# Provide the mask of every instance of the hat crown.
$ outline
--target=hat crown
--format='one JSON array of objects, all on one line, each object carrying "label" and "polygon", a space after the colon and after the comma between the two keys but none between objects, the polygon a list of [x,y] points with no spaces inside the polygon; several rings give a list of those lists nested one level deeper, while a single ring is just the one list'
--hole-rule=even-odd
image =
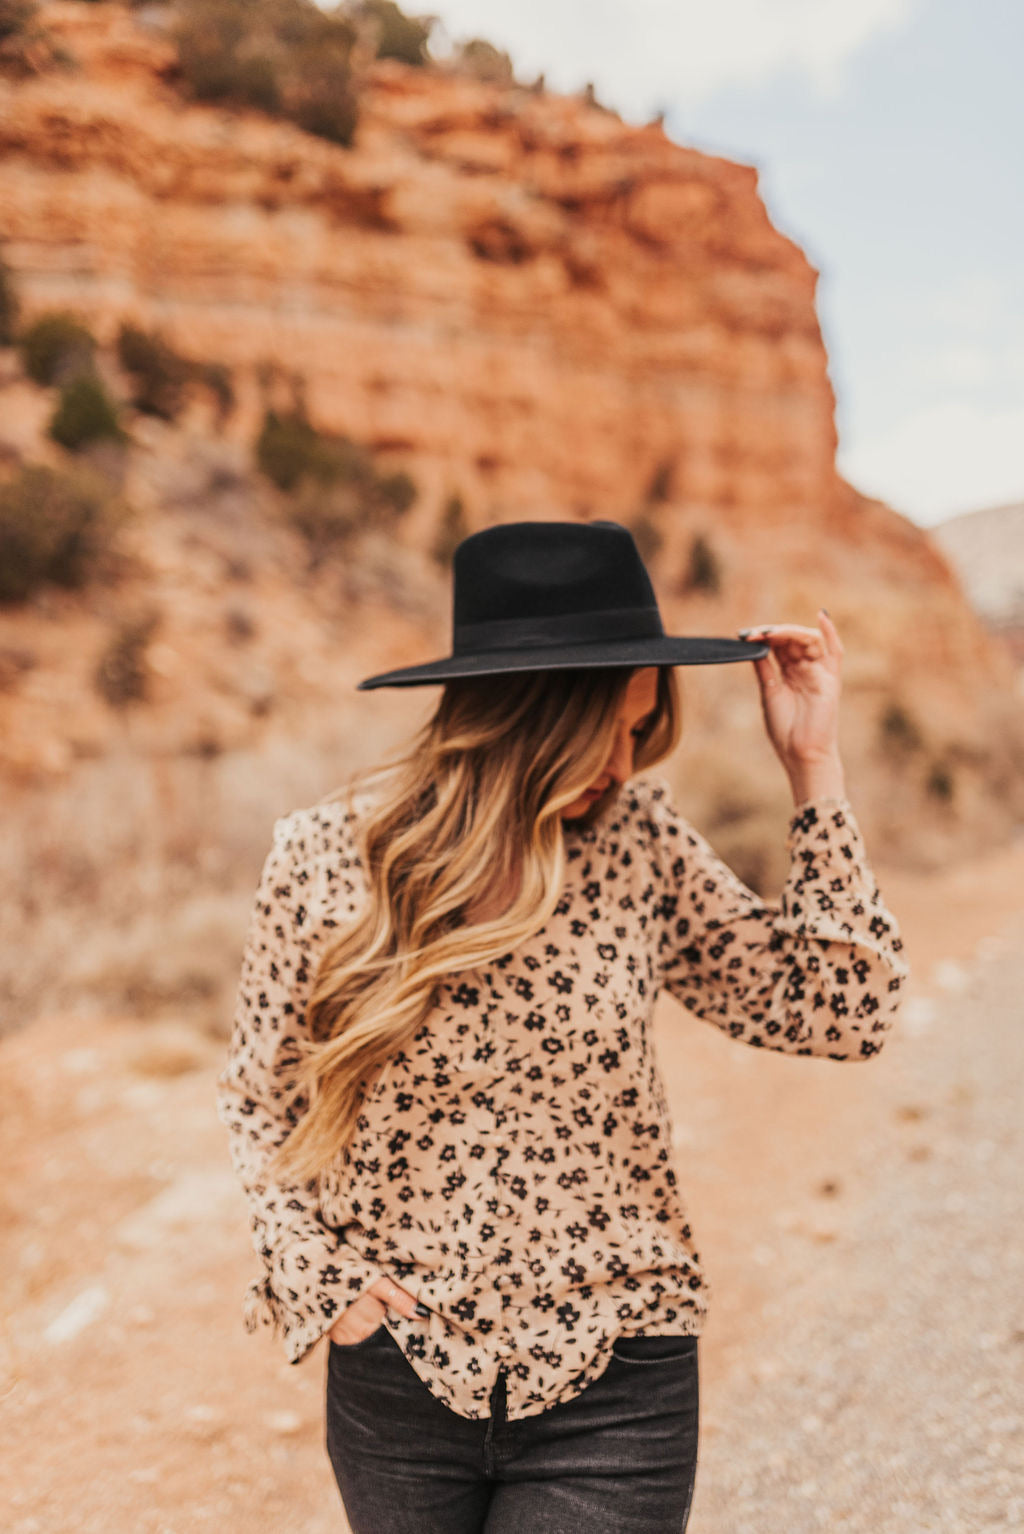
[{"label": "hat crown", "polygon": [[448,657],[371,676],[358,683],[360,689],[383,686],[412,686],[463,678],[560,669],[726,663],[768,654],[768,645],[739,639],[666,635],[651,580],[630,529],[612,520],[587,522],[527,521],[499,524],[470,535],[457,545],[453,558],[452,649]]},{"label": "hat crown", "polygon": [[568,638],[575,620],[605,618],[610,614],[635,614],[640,625],[636,634],[662,633],[654,588],[629,529],[610,520],[586,523],[526,522],[500,524],[470,535],[457,546],[454,556],[453,645],[456,650],[468,642],[479,644],[489,633],[497,639],[514,624],[545,623],[537,638],[552,635],[551,620],[561,620]]}]

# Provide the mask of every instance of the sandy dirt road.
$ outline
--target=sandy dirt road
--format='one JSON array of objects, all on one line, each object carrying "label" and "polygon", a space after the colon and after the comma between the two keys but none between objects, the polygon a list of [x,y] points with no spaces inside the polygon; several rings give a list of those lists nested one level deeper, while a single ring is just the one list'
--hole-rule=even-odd
[{"label": "sandy dirt road", "polygon": [[[878,869],[885,895],[902,922],[914,975],[900,1027],[881,1056],[866,1065],[777,1057],[737,1045],[666,1000],[658,1017],[658,1046],[673,1108],[679,1172],[714,1290],[711,1321],[701,1343],[702,1439],[692,1534],[796,1534],[823,1529],[880,1534],[971,1533],[1024,1526],[1024,1262],[1020,1165],[1024,1127],[1024,845],[927,881]],[[2,1265],[0,1526],[10,1534],[254,1534],[343,1534],[347,1527],[322,1445],[323,1348],[293,1368],[267,1336],[247,1337],[240,1324],[240,1294],[253,1271],[246,1216],[212,1104],[223,1047],[180,1027],[54,1017],[0,1043],[0,1230]]]}]

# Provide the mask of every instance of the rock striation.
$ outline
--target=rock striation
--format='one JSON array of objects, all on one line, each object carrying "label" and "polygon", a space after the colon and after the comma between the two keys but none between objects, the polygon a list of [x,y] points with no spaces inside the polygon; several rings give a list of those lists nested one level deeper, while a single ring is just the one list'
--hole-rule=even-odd
[{"label": "rock striation", "polygon": [[[175,86],[175,56],[155,9],[69,3],[45,5],[44,21],[77,64],[0,86],[0,237],[27,316],[60,306],[80,310],[107,343],[125,318],[162,331],[182,354],[231,368],[238,403],[229,421],[209,431],[218,451],[245,456],[267,404],[302,397],[314,425],[348,434],[412,474],[419,494],[397,533],[408,587],[420,587],[422,616],[387,622],[387,605],[361,609],[357,574],[346,573],[352,676],[401,662],[410,624],[422,623],[415,654],[446,653],[445,591],[425,556],[453,496],[460,497],[470,526],[533,516],[616,517],[643,531],[666,620],[677,632],[728,633],[759,620],[810,623],[825,604],[847,643],[845,753],[863,819],[901,845],[940,847],[1003,835],[1024,812],[1021,730],[1012,656],[972,613],[950,563],[923,530],[843,483],[836,471],[835,403],[815,301],[817,273],[801,249],[770,223],[753,169],[672,143],[659,125],[633,126],[587,101],[380,61],[369,69],[355,146],[342,149],[261,114],[189,104]],[[762,738],[747,667],[686,673],[688,805],[743,840],[761,777],[779,789],[779,769]],[[181,475],[200,449],[169,433],[135,468],[134,488],[159,512],[162,461]],[[171,520],[139,538],[140,570],[170,558],[186,583],[193,559]],[[11,383],[9,417],[22,453],[42,414],[20,383]],[[174,694],[170,661],[182,608],[171,606],[163,633],[164,693]],[[695,538],[710,552],[713,578],[694,575]],[[272,656],[260,656],[280,695],[292,696]],[[294,598],[303,633],[311,618],[301,593]],[[287,582],[272,578],[277,601],[288,606]]]}]

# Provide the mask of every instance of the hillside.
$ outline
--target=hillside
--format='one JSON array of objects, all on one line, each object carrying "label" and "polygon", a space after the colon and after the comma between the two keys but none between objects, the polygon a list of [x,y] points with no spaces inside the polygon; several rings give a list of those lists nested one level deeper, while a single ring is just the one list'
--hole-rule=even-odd
[{"label": "hillside", "polygon": [[[79,592],[47,588],[0,611],[0,764],[9,816],[3,873],[20,898],[7,914],[0,993],[14,1022],[50,1004],[196,1010],[222,1028],[242,921],[275,815],[313,799],[408,735],[435,696],[355,694],[361,675],[448,650],[448,579],[437,541],[500,519],[611,516],[631,524],[648,555],[669,631],[729,634],[755,621],[810,621],[825,604],[846,644],[844,738],[849,787],[870,842],[909,867],[928,868],[1006,840],[1024,817],[1024,740],[1011,653],[978,619],[937,543],[895,511],[860,496],[836,476],[834,401],[815,303],[816,271],[767,216],[752,168],[697,153],[581,99],[383,61],[367,67],[354,146],[332,144],[259,112],[188,103],[179,88],[161,9],[55,3],[39,13],[74,65],[0,83],[0,247],[27,322],[57,308],[88,321],[110,390],[127,397],[114,343],[125,320],[161,333],[191,364],[221,368],[232,384],[227,412],[198,388],[173,421],[123,407],[129,440],[107,464],[132,511],[102,578]],[[687,812],[749,881],[768,891],[781,879],[788,787],[763,733],[754,679],[745,666],[684,671],[685,739],[670,769]],[[293,499],[257,470],[253,446],[266,412],[301,406],[316,429],[345,435],[385,471],[409,475],[415,499],[386,530],[370,528],[316,562],[295,525]],[[0,474],[75,459],[45,434],[56,392],[29,380],[17,349],[0,349]],[[140,670],[138,695],[115,704],[96,687],[97,668],[112,651]]]},{"label": "hillside", "polygon": [[1003,637],[1020,661],[1024,661],[1024,502],[981,509],[946,519],[932,530],[933,537],[955,568],[973,607],[992,629]]}]

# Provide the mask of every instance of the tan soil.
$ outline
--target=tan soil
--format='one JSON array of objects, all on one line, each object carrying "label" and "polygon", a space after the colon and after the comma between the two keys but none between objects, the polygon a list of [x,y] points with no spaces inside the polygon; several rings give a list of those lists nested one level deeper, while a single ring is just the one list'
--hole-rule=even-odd
[{"label": "tan soil", "polygon": [[[56,1016],[0,1042],[0,1149],[6,1171],[0,1203],[3,1238],[2,1427],[6,1468],[0,1474],[0,1524],[11,1534],[179,1534],[211,1527],[221,1533],[327,1534],[347,1527],[322,1445],[323,1348],[295,1369],[266,1336],[248,1338],[239,1321],[241,1292],[253,1271],[245,1209],[227,1162],[226,1137],[213,1111],[213,1081],[224,1047],[183,1026]],[[871,1201],[931,1155],[937,1100],[924,1100],[913,1064],[932,1055],[931,1013],[979,972],[1006,965],[1024,914],[1024,844],[926,879],[876,867],[887,899],[901,920],[914,973],[901,1031],[869,1070],[740,1049],[712,1028],[697,1028],[668,1000],[658,1017],[659,1047],[675,1115],[680,1172],[715,1290],[711,1322],[702,1342],[702,1462],[714,1467],[745,1455],[738,1415],[748,1381],[765,1377],[763,1330],[795,1283],[813,1310],[818,1276]],[[742,1494],[702,1468],[692,1526],[698,1534],[771,1533],[806,1526],[766,1507],[741,1526],[730,1511]],[[875,1530],[988,1527],[961,1522],[874,1521]],[[913,1450],[913,1389],[891,1434]],[[828,1277],[827,1305],[843,1310],[842,1273]],[[938,1079],[929,1090],[956,1108],[957,1082]],[[968,1151],[983,1114],[957,1128]],[[756,1453],[774,1460],[760,1437]]]}]

